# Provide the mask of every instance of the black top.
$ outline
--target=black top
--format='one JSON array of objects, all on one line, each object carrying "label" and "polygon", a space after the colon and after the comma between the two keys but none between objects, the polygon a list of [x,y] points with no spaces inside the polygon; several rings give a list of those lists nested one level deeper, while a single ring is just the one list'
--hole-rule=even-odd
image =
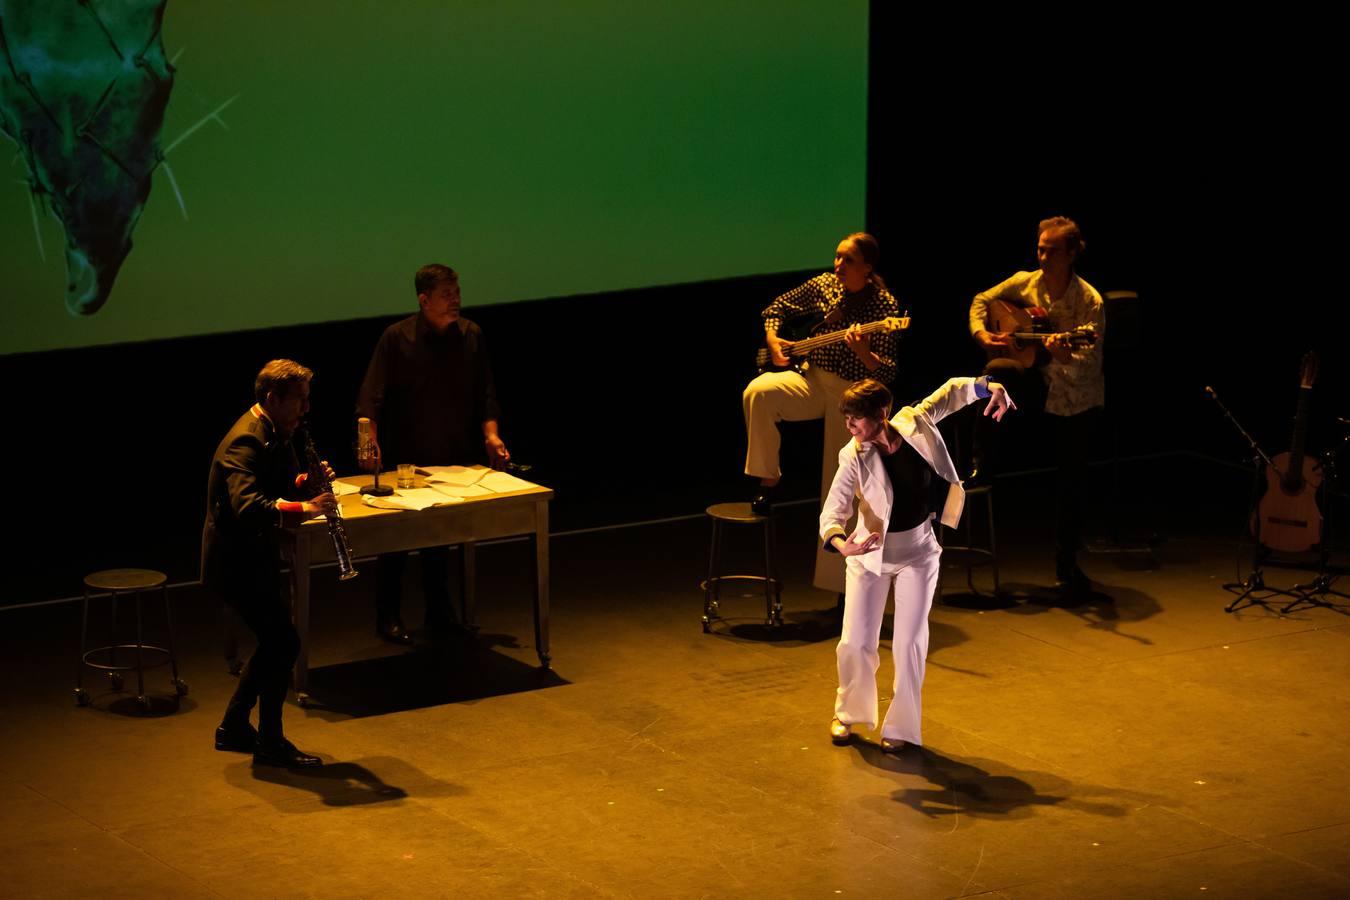
[{"label": "black top", "polygon": [[437,334],[418,313],[388,327],[376,346],[358,396],[357,414],[375,420],[384,464],[453,465],[486,462],[482,422],[499,418],[496,392],[482,331],[474,322],[461,317],[443,334]]},{"label": "black top", "polygon": [[201,581],[209,586],[251,578],[276,581],[278,568],[279,530],[283,520],[276,502],[283,497],[306,494],[296,486],[296,476],[302,471],[291,440],[278,434],[269,419],[247,412],[241,416],[217,447],[210,468],[207,491],[207,510],[203,531]]},{"label": "black top", "polygon": [[926,521],[930,516],[929,488],[935,473],[929,463],[905,440],[896,451],[889,455],[882,454],[881,459],[891,483],[893,501],[888,528],[889,532],[894,533],[911,529]]}]

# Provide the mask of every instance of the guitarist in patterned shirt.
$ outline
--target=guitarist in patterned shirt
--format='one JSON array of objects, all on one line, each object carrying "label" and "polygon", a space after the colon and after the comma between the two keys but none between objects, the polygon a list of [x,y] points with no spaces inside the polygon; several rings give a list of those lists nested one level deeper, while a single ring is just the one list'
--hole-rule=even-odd
[{"label": "guitarist in patterned shirt", "polygon": [[[759,480],[759,491],[751,506],[757,514],[768,514],[781,474],[779,466],[780,435],[777,422],[824,419],[825,433],[821,480],[822,497],[827,493],[834,474],[837,452],[850,438],[837,411],[842,392],[853,382],[868,377],[886,384],[895,379],[898,336],[892,331],[862,333],[860,326],[899,315],[898,304],[874,269],[879,259],[878,241],[869,234],[859,232],[846,236],[836,247],[833,272],[824,273],[781,295],[763,310],[766,346],[777,371],[765,371],[749,383],[743,393],[748,448],[744,473]],[[816,332],[848,330],[845,340],[812,349],[800,371],[789,368],[792,342],[779,336],[785,322],[813,317],[819,322]],[[840,556],[818,549],[814,580],[815,586],[838,594],[844,591],[844,572]]]}]

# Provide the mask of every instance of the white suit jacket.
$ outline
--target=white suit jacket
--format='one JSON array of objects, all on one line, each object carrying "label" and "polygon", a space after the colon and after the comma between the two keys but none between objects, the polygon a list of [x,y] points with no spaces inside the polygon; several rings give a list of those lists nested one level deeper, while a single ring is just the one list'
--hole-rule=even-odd
[{"label": "white suit jacket", "polygon": [[[852,539],[860,542],[873,532],[878,533],[885,539],[893,501],[892,488],[879,451],[872,443],[861,443],[854,437],[838,452],[838,467],[819,519],[820,535],[827,548],[834,551],[830,541],[836,535],[847,537],[845,526],[851,516],[855,497],[858,502],[858,520]],[[940,520],[949,527],[957,526],[963,509],[965,493],[944,441],[936,426],[943,418],[988,395],[986,380],[965,377],[951,379],[915,407],[903,407],[889,420],[896,429],[950,486]],[[868,570],[880,575],[882,552],[861,554],[857,559]]]}]

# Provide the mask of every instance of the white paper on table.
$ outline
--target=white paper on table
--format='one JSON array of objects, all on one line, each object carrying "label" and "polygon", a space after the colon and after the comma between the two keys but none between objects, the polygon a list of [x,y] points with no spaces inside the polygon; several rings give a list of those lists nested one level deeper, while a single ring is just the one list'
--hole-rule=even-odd
[{"label": "white paper on table", "polygon": [[358,486],[339,481],[334,481],[332,485],[334,496],[339,497],[359,492],[360,488]]},{"label": "white paper on table", "polygon": [[464,498],[491,495],[491,491],[479,485],[458,485],[447,483],[427,481],[431,488],[448,496],[462,499]]},{"label": "white paper on table", "polygon": [[529,489],[536,486],[531,483],[505,472],[499,471],[490,471],[478,482],[481,486],[497,493]]},{"label": "white paper on table", "polygon": [[417,471],[427,477],[427,483],[441,483],[459,486],[466,486],[476,484],[492,470],[482,465],[468,467],[455,465],[453,466],[432,466],[418,467]]},{"label": "white paper on table", "polygon": [[416,488],[412,489],[399,489],[394,494],[384,497],[367,495],[363,498],[365,505],[377,508],[418,511],[431,507],[462,502],[462,498],[450,496],[430,488]]}]

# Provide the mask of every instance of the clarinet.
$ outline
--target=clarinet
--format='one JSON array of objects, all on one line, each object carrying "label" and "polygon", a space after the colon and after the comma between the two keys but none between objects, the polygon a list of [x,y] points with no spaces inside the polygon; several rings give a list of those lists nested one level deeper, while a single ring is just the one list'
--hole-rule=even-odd
[{"label": "clarinet", "polygon": [[[345,581],[356,577],[358,573],[353,564],[351,548],[342,517],[337,514],[327,514],[326,518],[339,570],[339,580]],[[303,431],[304,447],[309,483],[317,487],[319,493],[332,492],[332,483],[327,474],[307,428]]]}]

